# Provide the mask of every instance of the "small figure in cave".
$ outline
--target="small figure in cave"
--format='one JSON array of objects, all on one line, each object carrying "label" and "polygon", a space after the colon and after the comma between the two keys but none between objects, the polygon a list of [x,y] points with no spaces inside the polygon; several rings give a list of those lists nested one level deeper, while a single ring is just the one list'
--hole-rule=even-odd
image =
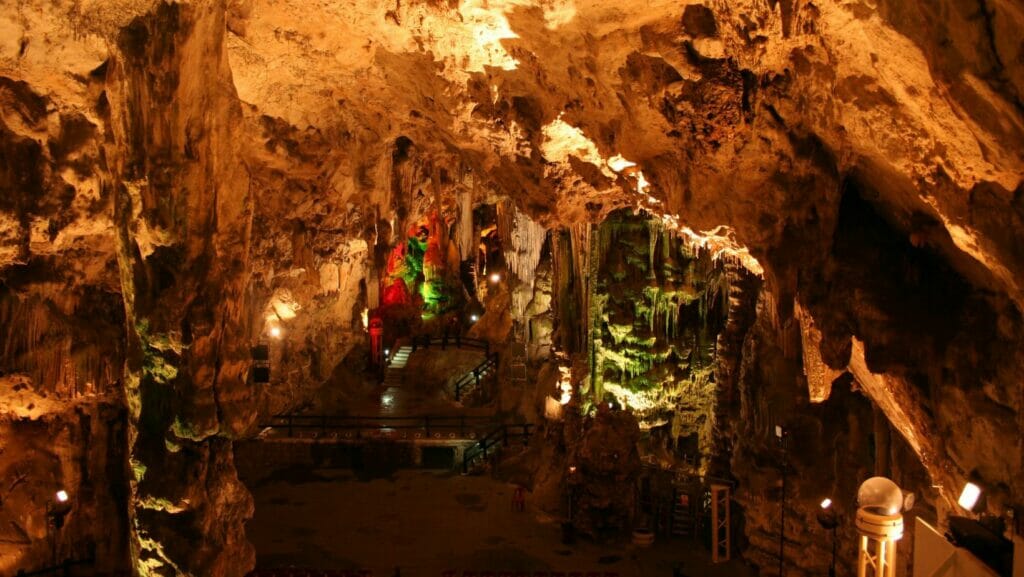
[{"label": "small figure in cave", "polygon": [[512,497],[512,511],[523,512],[525,511],[525,494],[523,486],[517,486],[514,491]]}]

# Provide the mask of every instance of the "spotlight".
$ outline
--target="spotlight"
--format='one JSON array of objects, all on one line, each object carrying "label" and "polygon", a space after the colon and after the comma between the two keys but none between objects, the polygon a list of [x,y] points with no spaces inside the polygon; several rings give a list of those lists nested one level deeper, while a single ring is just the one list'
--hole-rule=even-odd
[{"label": "spotlight", "polygon": [[817,514],[817,521],[821,527],[832,532],[832,555],[828,573],[829,577],[836,577],[837,542],[837,528],[839,524],[838,518],[836,510],[832,507],[833,502],[830,498],[826,498],[820,502],[820,509]]},{"label": "spotlight", "polygon": [[280,338],[282,333],[281,328],[277,326],[272,326],[274,327],[271,327],[269,332],[272,337],[276,338]]},{"label": "spotlight", "polygon": [[389,356],[390,352],[390,350],[388,349],[384,349],[384,353],[385,357]]},{"label": "spotlight", "polygon": [[577,468],[575,465],[569,467],[569,472],[570,474],[574,474],[576,472]]},{"label": "spotlight", "polygon": [[71,505],[69,501],[69,494],[62,489],[55,492],[55,501],[46,503],[46,512],[48,521],[54,528],[59,530],[64,526],[65,518],[71,511]]},{"label": "spotlight", "polygon": [[501,277],[499,273],[492,273],[489,278],[491,283],[494,284],[498,283],[501,279]]},{"label": "spotlight", "polygon": [[780,425],[775,425],[775,436],[780,440],[788,434],[784,427]]},{"label": "spotlight", "polygon": [[972,511],[976,505],[981,494],[981,488],[974,484],[969,482],[964,486],[957,503],[963,508],[970,512]]},{"label": "spotlight", "polygon": [[471,322],[477,322],[479,319],[478,315],[474,314],[473,313],[470,317]]}]

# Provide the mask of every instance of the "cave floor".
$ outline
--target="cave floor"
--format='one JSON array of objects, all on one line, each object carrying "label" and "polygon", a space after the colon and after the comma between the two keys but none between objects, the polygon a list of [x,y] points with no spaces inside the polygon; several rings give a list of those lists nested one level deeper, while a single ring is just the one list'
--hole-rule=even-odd
[{"label": "cave floor", "polygon": [[255,518],[247,525],[248,537],[256,546],[258,568],[370,569],[378,577],[391,575],[398,566],[403,576],[438,576],[445,571],[594,571],[618,573],[622,577],[670,576],[674,565],[681,562],[688,577],[743,577],[754,573],[737,561],[711,566],[710,556],[696,541],[679,539],[655,543],[653,547],[639,548],[627,543],[600,545],[580,538],[572,545],[562,544],[560,520],[531,508],[528,494],[525,513],[514,511],[510,502],[515,486],[486,476],[462,476],[439,471],[401,470],[367,480],[360,480],[349,470],[307,470],[266,480],[251,488],[256,502]]}]

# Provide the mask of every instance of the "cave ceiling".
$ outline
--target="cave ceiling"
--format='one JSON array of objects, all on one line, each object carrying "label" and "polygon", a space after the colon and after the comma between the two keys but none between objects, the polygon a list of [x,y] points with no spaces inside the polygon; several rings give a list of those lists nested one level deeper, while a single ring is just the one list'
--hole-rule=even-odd
[{"label": "cave ceiling", "polygon": [[[1017,31],[1024,25],[1024,8],[1012,1],[872,2],[712,1],[699,4],[668,1],[493,0],[368,2],[333,0],[211,0],[164,4],[147,0],[7,1],[0,19],[0,90],[9,170],[23,165],[27,154],[39,165],[32,191],[0,204],[0,265],[72,249],[102,255],[111,215],[102,184],[110,170],[100,146],[120,114],[106,103],[109,62],[127,58],[132,42],[157,43],[182,31],[154,29],[147,38],[132,38],[133,23],[162,9],[215,13],[226,32],[199,58],[227,59],[226,79],[204,78],[199,63],[184,61],[171,79],[152,69],[152,83],[214,82],[236,95],[245,121],[233,127],[237,151],[262,194],[300,220],[324,208],[355,234],[374,211],[388,213],[380,199],[396,138],[407,137],[431,164],[452,174],[473,172],[481,189],[508,197],[547,225],[598,220],[619,207],[643,207],[717,250],[739,252],[754,271],[779,275],[785,259],[807,260],[801,240],[826,246],[845,181],[855,177],[896,227],[948,257],[962,274],[1023,304],[1021,247],[1024,53]],[[43,146],[35,154],[16,143],[32,141]],[[87,276],[114,270],[98,264]]]}]

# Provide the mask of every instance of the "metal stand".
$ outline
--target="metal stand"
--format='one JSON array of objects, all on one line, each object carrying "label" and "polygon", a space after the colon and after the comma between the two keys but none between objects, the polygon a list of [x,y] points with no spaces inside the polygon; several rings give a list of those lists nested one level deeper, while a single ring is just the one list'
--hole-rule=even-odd
[{"label": "metal stand", "polygon": [[711,497],[713,540],[712,563],[727,562],[730,558],[730,536],[731,532],[730,525],[730,486],[719,484],[711,484]]},{"label": "metal stand", "polygon": [[903,519],[901,514],[889,515],[871,511],[867,508],[862,508],[857,510],[856,525],[860,535],[860,540],[858,558],[858,577],[895,577],[896,544],[903,537]]}]

